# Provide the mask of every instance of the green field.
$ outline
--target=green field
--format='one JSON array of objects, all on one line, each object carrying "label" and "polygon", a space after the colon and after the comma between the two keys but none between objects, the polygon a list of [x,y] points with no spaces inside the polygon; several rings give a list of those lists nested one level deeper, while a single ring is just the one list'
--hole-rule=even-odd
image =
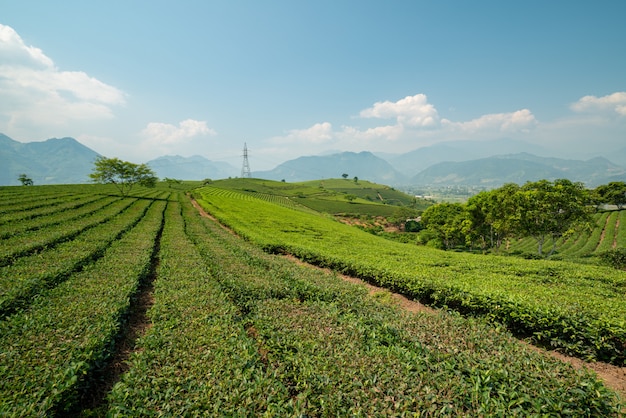
[{"label": "green field", "polygon": [[[592,228],[579,231],[558,240],[556,253],[551,258],[558,259],[589,263],[598,263],[598,257],[608,251],[626,248],[626,210],[613,210],[594,214]],[[523,255],[536,253],[537,243],[532,237],[518,240],[512,240],[506,253]]]},{"label": "green field", "polygon": [[280,203],[279,198],[284,202],[291,201],[287,205],[292,207],[295,202],[303,208],[309,208],[316,212],[360,216],[391,216],[401,206],[409,206],[421,211],[432,203],[422,199],[418,199],[389,187],[363,180],[356,181],[345,179],[330,179],[293,183],[278,182],[269,180],[251,179],[228,179],[215,182],[210,186],[227,190],[235,190],[248,195]]},{"label": "green field", "polygon": [[[533,336],[538,342],[558,342],[569,351],[618,363],[624,360],[624,274],[615,270],[564,263],[446,253],[394,243],[342,224],[302,203],[319,186],[299,185],[290,192],[274,193],[277,186],[242,179],[231,184],[217,182],[191,192],[208,211],[239,233],[238,237],[196,210],[186,192],[198,183],[133,190],[132,196],[120,197],[111,187],[96,185],[0,187],[0,416],[582,416],[621,416],[621,400],[588,371],[579,371],[519,342],[507,329]],[[393,289],[472,315],[464,316],[451,312],[410,314],[382,298],[372,298],[365,287],[346,282],[333,272],[299,265],[278,254],[283,252],[371,280]],[[575,297],[584,292],[588,300]]]}]

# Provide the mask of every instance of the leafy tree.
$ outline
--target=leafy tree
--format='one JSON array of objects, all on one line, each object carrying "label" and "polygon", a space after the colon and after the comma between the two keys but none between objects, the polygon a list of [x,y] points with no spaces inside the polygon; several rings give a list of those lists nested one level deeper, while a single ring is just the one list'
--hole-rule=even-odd
[{"label": "leafy tree", "polygon": [[611,182],[606,185],[599,186],[595,189],[595,193],[600,199],[600,203],[605,203],[609,204],[616,205],[620,210],[626,206],[626,182],[620,181]]},{"label": "leafy tree", "polygon": [[356,198],[357,200],[357,196],[352,194],[347,194],[343,197],[350,202],[354,201]]},{"label": "leafy tree", "polygon": [[114,158],[98,157],[95,162],[93,172],[89,175],[93,182],[104,184],[114,184],[123,196],[128,194],[135,184],[147,187],[154,187],[158,179],[153,171],[145,164],[140,165]]},{"label": "leafy tree", "polygon": [[349,175],[346,173],[343,173],[342,176],[344,179],[348,179],[347,178]]},{"label": "leafy tree", "polygon": [[464,241],[462,224],[465,219],[465,212],[464,205],[457,203],[442,203],[431,206],[424,211],[422,215],[422,221],[425,227],[436,235],[440,239],[443,244],[445,249],[449,249],[454,247]]},{"label": "leafy tree", "polygon": [[358,183],[358,178],[356,175],[353,179],[354,183]]},{"label": "leafy tree", "polygon": [[25,174],[20,174],[18,178],[18,179],[22,184],[24,186],[31,186],[34,184],[32,179]]},{"label": "leafy tree", "polygon": [[468,228],[466,241],[478,241],[481,248],[491,247],[492,248],[499,248],[504,241],[514,234],[517,228],[516,221],[516,195],[519,190],[518,184],[509,183],[498,189],[482,192],[472,197],[468,200],[466,209],[468,222],[467,226]]},{"label": "leafy tree", "polygon": [[520,188],[515,197],[516,210],[515,219],[518,231],[523,235],[535,238],[538,244],[538,255],[543,257],[543,245],[547,239],[552,238],[553,246],[548,256],[552,255],[556,249],[557,239],[570,232],[577,226],[590,221],[590,215],[586,205],[588,194],[582,183],[574,183],[566,179],[558,179],[553,182],[542,180],[535,182],[529,182]]},{"label": "leafy tree", "polygon": [[167,183],[169,188],[170,188],[175,184],[181,184],[182,182],[182,180],[171,178],[170,178],[167,177],[162,180]]},{"label": "leafy tree", "polygon": [[406,231],[408,232],[406,226],[407,221],[409,220],[418,218],[421,212],[409,206],[399,206],[388,219],[394,226],[400,228],[404,226]]}]

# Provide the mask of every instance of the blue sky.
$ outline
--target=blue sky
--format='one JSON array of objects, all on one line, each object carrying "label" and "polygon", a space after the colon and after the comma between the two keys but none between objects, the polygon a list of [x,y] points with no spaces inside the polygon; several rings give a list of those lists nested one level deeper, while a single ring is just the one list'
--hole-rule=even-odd
[{"label": "blue sky", "polygon": [[592,155],[602,150],[606,155],[626,145],[626,1],[425,1],[325,1],[139,1],[64,1],[0,0],[0,132],[22,142],[39,141],[52,137],[72,136],[101,154],[141,163],[162,155],[201,155],[213,161],[228,161],[240,167],[244,141],[248,144],[251,170],[267,169],[294,157],[334,151],[364,151],[400,153],[449,140],[520,139],[550,149],[554,155],[568,158]]}]

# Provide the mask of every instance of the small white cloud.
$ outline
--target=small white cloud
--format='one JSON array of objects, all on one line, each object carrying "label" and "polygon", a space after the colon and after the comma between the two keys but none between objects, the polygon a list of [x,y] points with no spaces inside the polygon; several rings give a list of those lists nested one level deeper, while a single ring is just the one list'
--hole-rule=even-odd
[{"label": "small white cloud", "polygon": [[268,142],[275,144],[290,144],[313,145],[317,145],[329,142],[333,139],[333,132],[332,125],[328,122],[322,122],[305,129],[296,129],[288,131],[287,135],[271,138]]},{"label": "small white cloud", "polygon": [[570,106],[573,111],[580,112],[604,112],[608,111],[617,113],[622,116],[626,115],[626,92],[616,92],[609,95],[598,97],[589,95],[581,98]]},{"label": "small white cloud", "polygon": [[537,121],[533,114],[527,109],[524,109],[508,113],[488,114],[466,122],[453,122],[446,119],[442,119],[442,125],[450,128],[468,133],[473,133],[483,131],[512,132],[525,132],[536,125]]},{"label": "small white cloud", "polygon": [[145,138],[144,144],[149,144],[155,146],[166,146],[178,144],[186,142],[195,137],[209,135],[216,135],[216,131],[208,127],[206,121],[200,121],[188,119],[180,122],[178,126],[170,124],[154,122],[149,123],[141,132],[141,136]]},{"label": "small white cloud", "polygon": [[395,102],[386,101],[375,103],[372,107],[365,109],[360,112],[360,116],[364,118],[381,118],[386,119],[395,118],[398,123],[410,126],[419,127],[432,127],[437,125],[439,121],[439,116],[437,111],[433,105],[428,103],[427,95],[421,94],[417,94],[413,96],[408,96]]},{"label": "small white cloud", "polygon": [[0,102],[0,120],[8,120],[7,126],[0,126],[6,132],[29,129],[62,126],[74,121],[107,119],[113,117],[112,106],[123,105],[126,97],[125,93],[114,87],[106,84],[80,71],[62,71],[55,67],[54,62],[38,48],[26,45],[13,28],[0,24]]},{"label": "small white cloud", "polygon": [[342,131],[337,134],[338,138],[345,142],[358,144],[362,146],[367,146],[377,144],[382,140],[386,142],[398,140],[405,131],[404,126],[400,124],[390,125],[381,126],[360,130],[356,127],[348,126],[343,127]]}]

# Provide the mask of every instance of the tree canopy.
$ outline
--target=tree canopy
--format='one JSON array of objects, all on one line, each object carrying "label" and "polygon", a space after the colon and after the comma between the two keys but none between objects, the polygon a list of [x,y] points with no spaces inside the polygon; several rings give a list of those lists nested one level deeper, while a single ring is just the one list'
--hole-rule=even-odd
[{"label": "tree canopy", "polygon": [[93,182],[104,184],[114,184],[123,196],[127,195],[135,184],[147,187],[154,187],[158,179],[153,171],[145,164],[136,164],[115,158],[98,157],[95,162],[93,172],[89,175]]},{"label": "tree canopy", "polygon": [[32,179],[26,174],[25,173],[19,175],[18,179],[22,184],[24,186],[31,186],[34,184]]},{"label": "tree canopy", "polygon": [[446,249],[463,244],[469,247],[490,248],[499,248],[503,241],[511,237],[533,237],[537,242],[537,251],[540,256],[544,255],[543,245],[551,238],[553,245],[548,256],[556,251],[557,239],[573,231],[577,226],[586,224],[590,218],[588,207],[588,193],[582,183],[575,183],[565,179],[558,179],[553,182],[542,180],[535,182],[529,182],[521,186],[514,184],[507,184],[498,189],[482,192],[470,198],[466,204],[456,204],[444,203],[430,207],[423,213],[422,220],[424,225],[440,239]]},{"label": "tree canopy", "polygon": [[598,198],[599,203],[611,204],[617,206],[618,209],[622,209],[626,204],[626,183],[622,181],[614,181],[616,182],[611,182],[605,185],[598,186],[595,190],[596,197]]}]

